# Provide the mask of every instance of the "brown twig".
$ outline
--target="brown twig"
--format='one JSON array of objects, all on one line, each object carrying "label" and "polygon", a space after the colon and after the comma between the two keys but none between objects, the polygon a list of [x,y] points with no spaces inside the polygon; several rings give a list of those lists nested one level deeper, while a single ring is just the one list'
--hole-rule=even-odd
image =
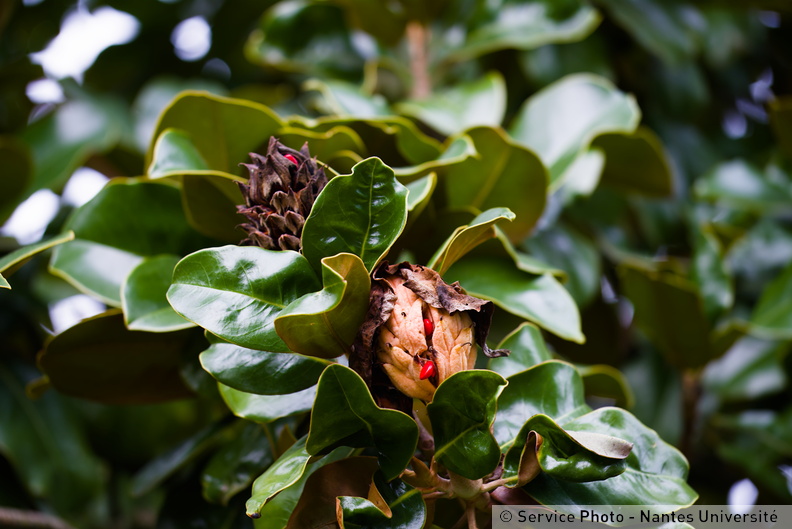
[{"label": "brown twig", "polygon": [[429,96],[431,92],[431,81],[429,73],[428,58],[428,28],[420,22],[416,21],[411,21],[407,24],[406,31],[411,70],[413,82],[411,93],[411,97],[415,99],[423,99]]},{"label": "brown twig", "polygon": [[4,507],[0,507],[0,526],[7,527],[20,527],[44,529],[74,529],[71,525],[58,518],[48,514],[35,511],[28,511]]}]

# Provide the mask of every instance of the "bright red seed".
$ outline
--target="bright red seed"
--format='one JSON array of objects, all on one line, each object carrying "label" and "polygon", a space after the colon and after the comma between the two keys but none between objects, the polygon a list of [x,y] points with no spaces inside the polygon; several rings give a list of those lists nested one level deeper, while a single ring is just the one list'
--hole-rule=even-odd
[{"label": "bright red seed", "polygon": [[436,373],[436,367],[434,361],[428,360],[423,366],[418,377],[422,380],[424,380],[434,376]]},{"label": "bright red seed", "polygon": [[434,325],[431,319],[425,318],[424,320],[423,318],[423,323],[426,336],[430,338],[433,333],[434,329]]},{"label": "bright red seed", "polygon": [[296,158],[291,154],[285,154],[284,157],[285,158],[291,162],[296,165],[298,165],[298,162]]}]

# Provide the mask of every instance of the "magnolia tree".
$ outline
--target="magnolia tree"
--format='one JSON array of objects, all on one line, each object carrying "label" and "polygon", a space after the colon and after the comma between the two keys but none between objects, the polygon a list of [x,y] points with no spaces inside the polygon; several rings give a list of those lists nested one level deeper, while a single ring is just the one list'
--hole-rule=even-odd
[{"label": "magnolia tree", "polygon": [[[605,515],[611,505],[645,505],[656,514],[672,512],[705,498],[725,504],[729,485],[750,476],[767,502],[789,499],[787,348],[792,332],[786,309],[792,236],[788,235],[790,100],[773,96],[765,72],[753,86],[753,133],[726,140],[719,107],[684,88],[705,82],[701,69],[732,68],[746,74],[764,64],[783,86],[790,79],[767,44],[761,64],[726,36],[765,37],[772,43],[773,11],[647,2],[654,12],[601,0],[594,6],[581,2],[400,2],[374,7],[364,2],[278,2],[265,12],[244,47],[250,62],[240,66],[231,50],[212,44],[232,70],[231,93],[214,81],[146,80],[133,110],[66,83],[68,99],[0,143],[0,156],[19,178],[0,211],[43,186],[59,189],[75,167],[87,163],[114,177],[89,202],[55,219],[48,238],[7,253],[0,264],[10,350],[0,365],[4,471],[24,494],[0,493],[15,520],[86,527],[362,527],[447,529],[490,527],[492,506],[540,504],[577,516],[583,508]],[[52,336],[41,336],[42,306],[77,292],[89,295],[108,309]],[[217,33],[235,43],[236,25],[251,9],[221,5],[215,13]],[[704,33],[683,12],[695,15],[727,33]],[[134,10],[146,26],[167,11]],[[678,32],[676,41],[655,27],[659,19]],[[122,55],[151,40],[106,51]],[[13,13],[20,24],[35,6]],[[86,134],[60,134],[67,123]],[[102,86],[89,74],[85,86]]]}]

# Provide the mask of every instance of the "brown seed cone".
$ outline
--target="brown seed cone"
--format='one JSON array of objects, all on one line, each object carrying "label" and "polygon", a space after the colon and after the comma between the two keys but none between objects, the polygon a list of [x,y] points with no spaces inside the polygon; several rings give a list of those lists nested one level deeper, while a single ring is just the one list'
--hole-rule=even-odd
[{"label": "brown seed cone", "polygon": [[[250,152],[253,164],[241,164],[248,168],[250,175],[248,184],[238,184],[245,199],[245,205],[237,206],[237,211],[249,220],[239,226],[248,234],[240,245],[253,245],[272,250],[292,250],[299,251],[301,247],[300,238],[303,226],[316,198],[327,183],[325,172],[310,155],[307,142],[299,152],[282,145],[276,138],[271,137],[265,156]],[[284,156],[288,153],[297,160],[297,165]]]},{"label": "brown seed cone", "polygon": [[[509,354],[504,350],[491,350],[486,343],[494,307],[491,302],[467,295],[458,283],[448,285],[434,270],[405,262],[395,265],[383,263],[374,270],[368,315],[357,336],[350,359],[350,367],[356,370],[367,383],[381,406],[390,407],[410,412],[413,397],[429,402],[440,383],[458,371],[472,369],[475,363],[476,353],[474,342],[478,343],[485,355],[495,357]],[[436,370],[434,375],[421,380],[420,376],[423,366],[429,361],[435,362]],[[427,335],[424,319],[431,321],[432,333]]]}]

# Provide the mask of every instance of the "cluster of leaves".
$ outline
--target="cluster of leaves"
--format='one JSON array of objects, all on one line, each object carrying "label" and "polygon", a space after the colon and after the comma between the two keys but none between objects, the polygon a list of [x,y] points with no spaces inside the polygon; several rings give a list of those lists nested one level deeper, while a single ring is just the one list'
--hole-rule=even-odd
[{"label": "cluster of leaves", "polygon": [[[792,242],[785,213],[790,203],[790,101],[781,97],[768,105],[774,130],[757,121],[743,140],[725,141],[720,121],[736,96],[763,112],[762,99],[749,101],[740,84],[770,68],[783,90],[789,73],[774,64],[773,43],[752,10],[662,2],[482,2],[394,3],[388,17],[369,13],[368,2],[279,2],[264,13],[245,46],[247,66],[229,49],[213,48],[234,71],[233,98],[217,82],[125,80],[140,90],[131,115],[108,65],[134,52],[139,43],[106,51],[86,78],[86,86],[117,93],[99,96],[67,84],[68,100],[0,144],[3,165],[18,178],[4,178],[0,215],[39,188],[60,188],[74,169],[87,162],[108,174],[142,175],[114,179],[91,202],[53,223],[55,237],[4,256],[0,270],[6,277],[31,256],[35,261],[12,277],[4,303],[11,349],[0,365],[2,408],[16,427],[0,431],[0,449],[27,495],[20,498],[0,489],[1,503],[47,509],[83,525],[158,512],[159,527],[184,526],[191,519],[211,520],[218,527],[245,526],[243,500],[259,528],[299,527],[336,518],[341,526],[450,527],[462,513],[454,501],[428,499],[400,477],[420,472],[421,459],[413,461],[421,426],[433,431],[436,463],[472,481],[502,470],[498,483],[518,500],[565,506],[631,503],[685,505],[695,501],[684,456],[660,438],[682,447],[692,459],[694,487],[723,504],[724,484],[749,475],[772,500],[790,498],[783,465],[789,461],[788,357]],[[419,420],[376,407],[364,382],[342,363],[368,305],[369,273],[382,258],[424,263],[499,307],[492,333],[512,355],[449,378]],[[270,135],[297,149],[305,142],[333,176],[304,226],[302,254],[238,246],[240,189],[247,152],[263,152]],[[76,290],[103,301],[110,309],[47,340],[37,360],[45,378],[38,379],[28,360],[43,345],[35,321],[47,321],[41,307]],[[214,27],[237,43],[230,7],[218,3]],[[136,8],[144,27],[162,33],[161,7]],[[235,22],[262,8],[242,3]],[[81,124],[80,134],[67,134],[66,122]],[[33,13],[22,8],[10,19],[23,21]],[[33,256],[55,246],[48,263]],[[424,81],[433,85],[428,95],[414,89]],[[265,81],[249,64],[265,66]],[[71,493],[57,496],[64,478]],[[91,406],[63,395],[103,403]]]}]

